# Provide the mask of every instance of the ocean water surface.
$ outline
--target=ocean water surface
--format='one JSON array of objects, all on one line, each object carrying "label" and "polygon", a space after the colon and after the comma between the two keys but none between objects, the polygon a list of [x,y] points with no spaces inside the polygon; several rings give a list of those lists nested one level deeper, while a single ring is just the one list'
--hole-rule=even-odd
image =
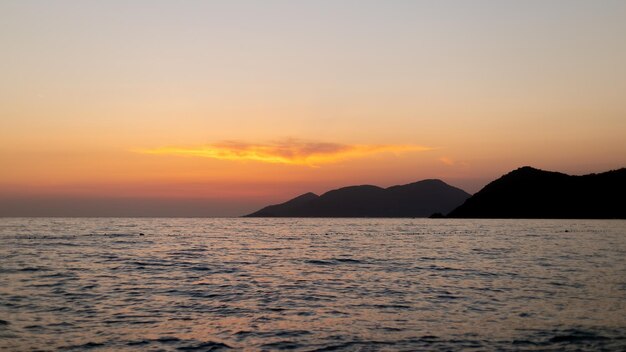
[{"label": "ocean water surface", "polygon": [[302,351],[573,350],[626,351],[626,221],[560,220],[331,219],[149,219],[115,218],[84,219],[46,218],[0,218],[0,351],[66,351],[81,350],[150,351],[285,350]]}]

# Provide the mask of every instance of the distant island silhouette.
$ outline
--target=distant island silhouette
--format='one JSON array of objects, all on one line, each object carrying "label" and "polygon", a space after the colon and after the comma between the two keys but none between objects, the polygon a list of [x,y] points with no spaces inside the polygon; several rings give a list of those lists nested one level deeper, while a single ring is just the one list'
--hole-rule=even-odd
[{"label": "distant island silhouette", "polygon": [[566,174],[541,170],[526,166],[511,172],[490,183],[481,190],[468,199],[460,206],[448,214],[448,218],[561,218],[565,219],[584,218],[590,219],[611,218],[626,219],[626,168],[595,174],[580,176],[571,176]]},{"label": "distant island silhouette", "polygon": [[420,217],[443,218],[526,218],[549,219],[626,219],[626,168],[595,174],[573,176],[562,173],[542,170],[528,166],[524,166],[508,173],[487,185],[473,196],[458,188],[451,186],[440,180],[432,179],[386,188],[369,185],[351,186],[330,191],[319,196],[313,193],[305,193],[284,203],[267,206],[244,217]]},{"label": "distant island silhouette", "polygon": [[370,185],[350,186],[330,191],[319,196],[313,193],[306,193],[284,203],[265,207],[244,217],[427,217],[434,213],[446,214],[461,204],[470,197],[468,193],[458,188],[451,186],[440,180],[430,179],[408,184],[383,188]]}]

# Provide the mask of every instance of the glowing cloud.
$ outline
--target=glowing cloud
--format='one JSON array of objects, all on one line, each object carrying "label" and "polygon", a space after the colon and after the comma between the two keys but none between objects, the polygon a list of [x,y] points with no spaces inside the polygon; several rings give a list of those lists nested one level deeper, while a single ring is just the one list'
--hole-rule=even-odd
[{"label": "glowing cloud", "polygon": [[390,152],[395,153],[432,150],[428,147],[413,145],[349,145],[333,143],[311,142],[289,139],[284,141],[264,144],[256,144],[228,141],[193,147],[164,147],[152,149],[144,149],[136,151],[144,154],[167,155],[210,158],[214,159],[240,161],[254,161],[272,163],[315,166],[319,164],[337,162],[343,160],[364,157],[377,153]]},{"label": "glowing cloud", "polygon": [[448,157],[444,156],[438,159],[440,162],[448,166],[457,167],[467,167],[468,165],[468,163],[464,161],[458,161]]},{"label": "glowing cloud", "polygon": [[438,160],[444,164],[449,166],[453,166],[455,163],[456,162],[452,159],[444,156],[445,157],[440,157]]}]

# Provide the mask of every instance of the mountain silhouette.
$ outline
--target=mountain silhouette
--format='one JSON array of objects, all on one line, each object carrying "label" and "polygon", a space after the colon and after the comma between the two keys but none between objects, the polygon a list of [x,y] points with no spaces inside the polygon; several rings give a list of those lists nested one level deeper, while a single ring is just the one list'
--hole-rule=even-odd
[{"label": "mountain silhouette", "polygon": [[447,213],[471,196],[463,190],[451,186],[440,180],[424,180],[414,183],[384,188],[370,185],[350,186],[330,191],[320,196],[310,193],[306,193],[284,203],[268,206],[245,217],[426,217],[434,213]]},{"label": "mountain silhouette", "polygon": [[526,166],[513,171],[490,183],[450,213],[447,217],[456,218],[589,218],[626,218],[626,168],[595,174],[580,176],[572,176],[561,173],[545,171]]}]

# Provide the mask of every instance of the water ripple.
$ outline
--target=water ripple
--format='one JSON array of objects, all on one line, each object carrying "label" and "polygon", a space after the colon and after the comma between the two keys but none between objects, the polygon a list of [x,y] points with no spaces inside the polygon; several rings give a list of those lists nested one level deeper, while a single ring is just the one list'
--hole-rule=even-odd
[{"label": "water ripple", "polygon": [[14,351],[43,350],[76,351],[90,350],[209,351],[233,350],[348,351],[550,350],[569,351],[588,350],[625,351],[626,347],[626,221],[609,221],[366,219],[0,219],[0,350]]}]

